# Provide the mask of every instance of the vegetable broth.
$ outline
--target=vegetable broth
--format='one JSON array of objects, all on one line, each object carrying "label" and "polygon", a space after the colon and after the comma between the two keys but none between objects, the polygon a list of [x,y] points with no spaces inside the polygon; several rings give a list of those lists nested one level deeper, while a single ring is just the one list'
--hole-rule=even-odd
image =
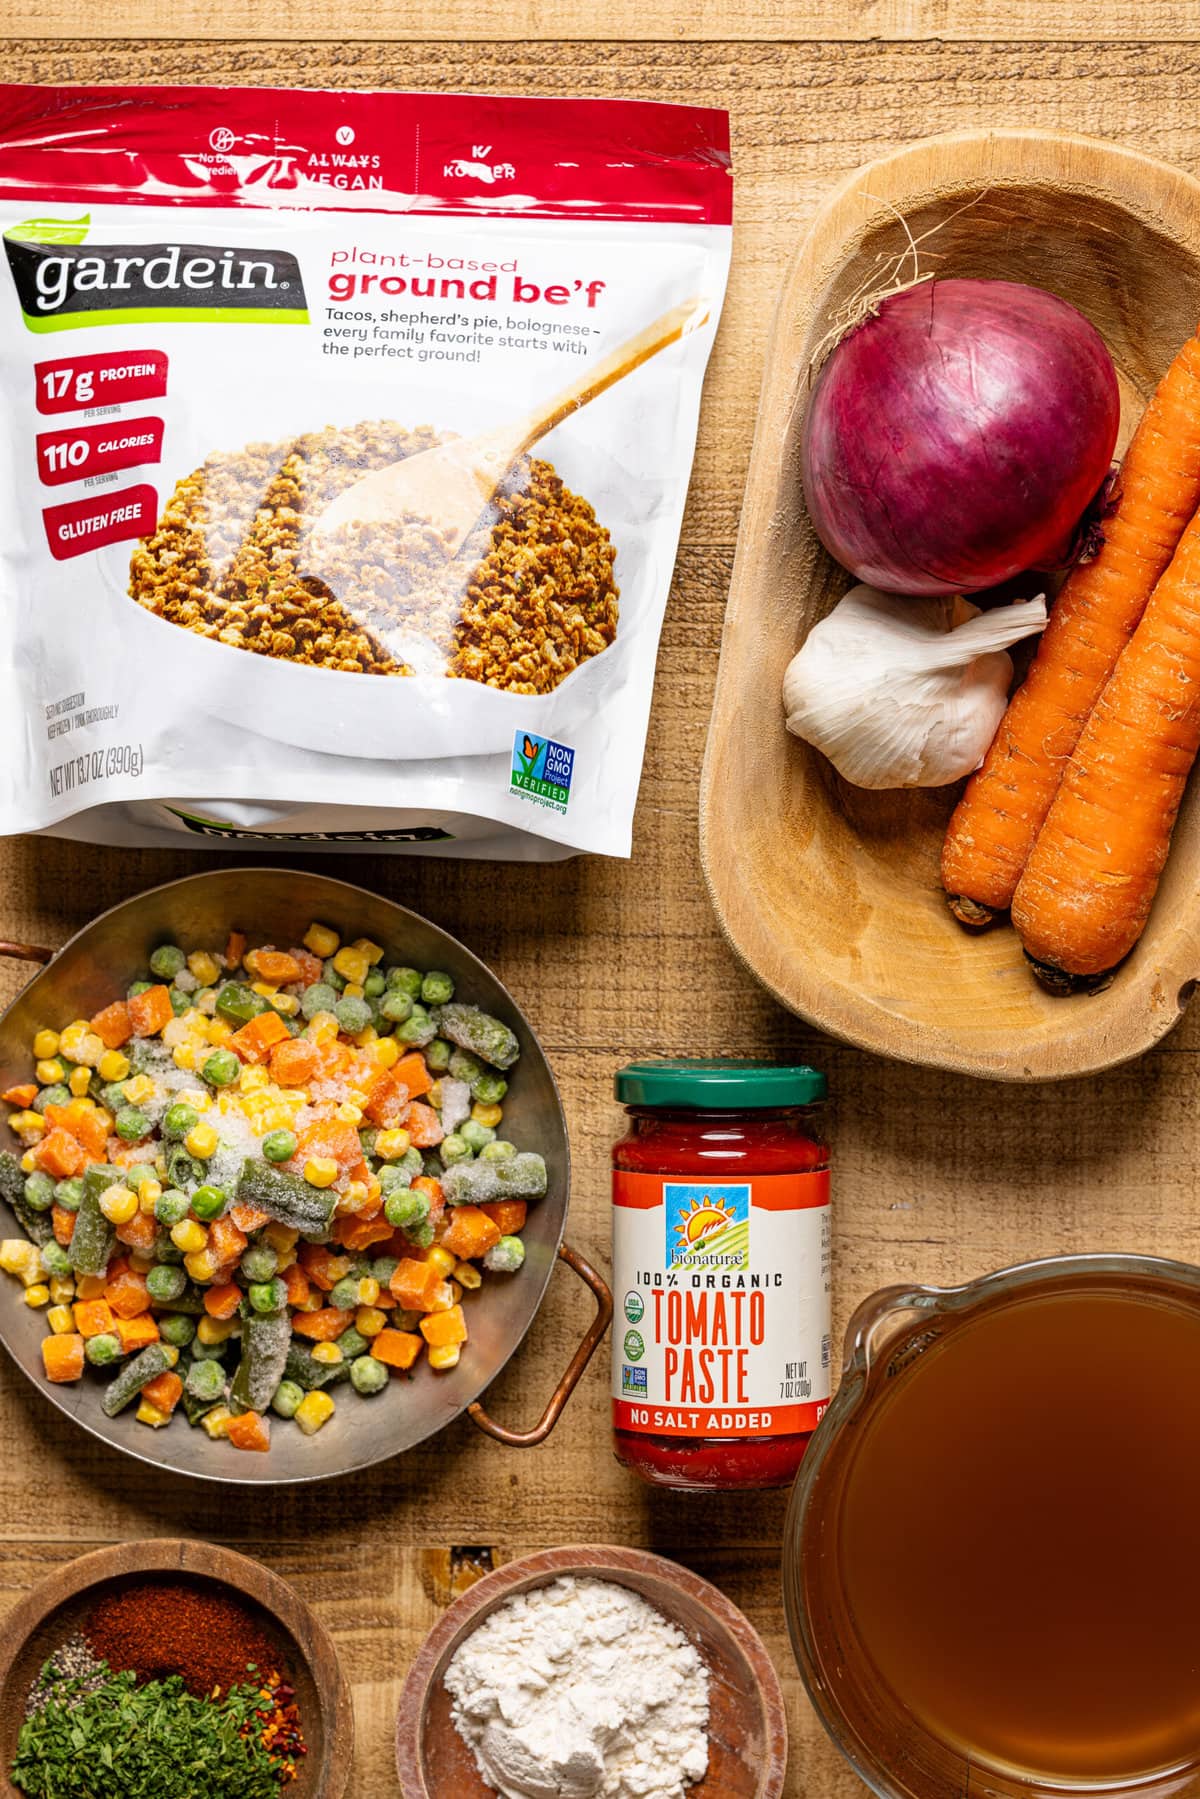
[{"label": "vegetable broth", "polygon": [[1046,1782],[1132,1782],[1162,1769],[1200,1769],[1200,1411],[1200,1308],[1169,1300],[1094,1290],[1020,1298],[963,1322],[888,1383],[854,1450],[842,1496],[838,1552],[847,1607],[861,1646],[898,1699],[937,1738],[993,1770],[1032,1773]]}]

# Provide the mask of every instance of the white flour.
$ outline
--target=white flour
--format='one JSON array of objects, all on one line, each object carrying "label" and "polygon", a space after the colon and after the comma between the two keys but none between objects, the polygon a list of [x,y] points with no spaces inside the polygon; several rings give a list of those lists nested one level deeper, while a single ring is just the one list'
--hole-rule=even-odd
[{"label": "white flour", "polygon": [[495,1610],[459,1648],[444,1674],[457,1728],[473,1750],[483,1778],[506,1799],[678,1799],[706,1773],[708,1758],[709,1674],[701,1656],[682,1631],[631,1590],[605,1580],[566,1577],[512,1598]]}]

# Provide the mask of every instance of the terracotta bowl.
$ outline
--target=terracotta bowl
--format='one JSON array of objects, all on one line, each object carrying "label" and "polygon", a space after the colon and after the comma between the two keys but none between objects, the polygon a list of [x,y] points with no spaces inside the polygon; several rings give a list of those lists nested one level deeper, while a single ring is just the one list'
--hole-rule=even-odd
[{"label": "terracotta bowl", "polygon": [[349,1789],[353,1761],[354,1725],[350,1690],[327,1631],[292,1588],[259,1562],[209,1544],[189,1540],[161,1539],[113,1547],[83,1556],[53,1573],[32,1590],[0,1624],[0,1799],[22,1799],[7,1775],[15,1753],[27,1695],[45,1660],[79,1626],[102,1594],[162,1577],[187,1579],[201,1589],[223,1591],[243,1605],[266,1634],[278,1643],[282,1667],[295,1689],[308,1751],[295,1781],[287,1785],[288,1799],[343,1799]]},{"label": "terracotta bowl", "polygon": [[780,1683],[761,1640],[742,1613],[710,1583],[670,1560],[639,1551],[607,1546],[572,1546],[526,1556],[481,1579],[451,1606],[427,1638],[406,1679],[397,1716],[396,1758],[404,1799],[494,1799],[494,1791],[481,1780],[471,1752],[451,1722],[451,1702],[442,1677],[455,1650],[498,1605],[511,1596],[571,1574],[610,1580],[634,1590],[685,1631],[702,1653],[711,1675],[710,1760],[705,1780],[688,1789],[689,1799],[779,1799],[787,1767],[787,1730]]}]

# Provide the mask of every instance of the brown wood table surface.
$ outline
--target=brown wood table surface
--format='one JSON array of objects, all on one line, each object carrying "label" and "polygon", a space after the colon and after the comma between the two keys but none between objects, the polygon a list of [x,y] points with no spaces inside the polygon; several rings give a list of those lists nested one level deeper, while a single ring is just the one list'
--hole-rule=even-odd
[{"label": "brown wood table surface", "polygon": [[[621,1121],[610,1096],[613,1067],[631,1055],[729,1052],[807,1057],[830,1072],[836,1157],[836,1300],[839,1323],[870,1289],[898,1279],[956,1280],[1029,1255],[1084,1249],[1142,1249],[1200,1259],[1192,1167],[1199,1014],[1141,1062],[1086,1082],[1018,1090],[912,1069],[825,1040],[776,1007],[737,965],[717,932],[697,865],[697,788],[770,308],[798,234],[833,183],[862,162],[929,132],[988,125],[1057,128],[1111,137],[1200,172],[1200,7],[1180,0],[752,0],[610,0],[602,9],[571,0],[451,0],[419,7],[400,0],[253,8],[246,0],[0,0],[3,79],[44,82],[192,81],[629,96],[727,106],[732,114],[737,196],[733,277],[705,399],[695,474],[663,640],[632,861],[578,860],[549,869],[365,857],[323,857],[319,865],[406,901],[456,933],[499,970],[535,1023],[562,1083],[576,1159],[569,1237],[607,1267],[609,1148]],[[244,1497],[153,1474],[70,1428],[13,1369],[0,1367],[0,1607],[6,1608],[45,1573],[86,1548],[150,1534],[200,1534],[259,1556],[297,1585],[332,1630],[354,1688],[359,1738],[354,1794],[371,1799],[395,1793],[391,1723],[405,1669],[446,1601],[454,1550],[485,1545],[498,1559],[568,1541],[611,1541],[673,1554],[715,1580],[758,1625],[785,1683],[793,1735],[788,1798],[839,1799],[862,1789],[825,1740],[803,1696],[786,1643],[778,1594],[784,1499],[679,1499],[646,1490],[611,1461],[603,1353],[545,1448],[507,1452],[461,1420],[421,1450],[351,1481]],[[212,861],[198,854],[91,849],[31,838],[0,845],[0,935],[54,944],[108,903]],[[585,1319],[586,1295],[560,1272],[523,1351],[489,1394],[489,1409],[516,1425],[534,1418]],[[745,696],[774,720],[776,694]],[[2,971],[0,998],[14,992],[20,975]]]}]

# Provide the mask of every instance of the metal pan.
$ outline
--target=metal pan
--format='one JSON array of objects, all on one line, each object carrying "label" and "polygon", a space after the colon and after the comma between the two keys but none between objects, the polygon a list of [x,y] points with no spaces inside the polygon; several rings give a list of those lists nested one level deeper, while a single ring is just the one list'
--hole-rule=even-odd
[{"label": "metal pan", "polygon": [[[364,935],[383,945],[390,959],[451,973],[459,996],[502,1018],[517,1033],[522,1052],[505,1105],[505,1129],[521,1147],[538,1148],[548,1164],[548,1194],[528,1213],[525,1266],[515,1278],[490,1280],[471,1311],[471,1336],[458,1367],[445,1375],[422,1368],[411,1381],[395,1380],[379,1397],[361,1398],[340,1387],[336,1416],[311,1439],[278,1420],[268,1454],[246,1454],[178,1421],[159,1433],[137,1423],[132,1409],[110,1421],[101,1411],[99,1385],[89,1374],[76,1384],[51,1386],[43,1378],[40,1345],[46,1329],[44,1318],[20,1304],[16,1287],[0,1286],[0,1340],[45,1398],[95,1436],[146,1462],[199,1478],[254,1485],[313,1481],[350,1473],[414,1447],[467,1410],[480,1429],[511,1447],[531,1447],[546,1439],[609,1324],[613,1302],[607,1286],[581,1255],[562,1243],[569,1193],[569,1151],[564,1115],[552,1072],[530,1026],[505,988],[482,962],[449,934],[409,910],[353,885],[305,871],[241,867],[198,874],[148,891],[102,914],[57,951],[0,941],[0,954],[45,964],[0,1018],[0,1090],[30,1077],[30,1043],[36,1029],[90,1016],[125,990],[157,942],[170,940],[189,951],[223,944],[232,926],[246,931],[251,943],[296,944],[314,918],[350,939]],[[536,1426],[521,1432],[499,1425],[484,1410],[479,1397],[522,1343],[560,1258],[588,1285],[596,1301],[596,1314]],[[0,1222],[5,1233],[17,1228],[1,1203]]]}]

